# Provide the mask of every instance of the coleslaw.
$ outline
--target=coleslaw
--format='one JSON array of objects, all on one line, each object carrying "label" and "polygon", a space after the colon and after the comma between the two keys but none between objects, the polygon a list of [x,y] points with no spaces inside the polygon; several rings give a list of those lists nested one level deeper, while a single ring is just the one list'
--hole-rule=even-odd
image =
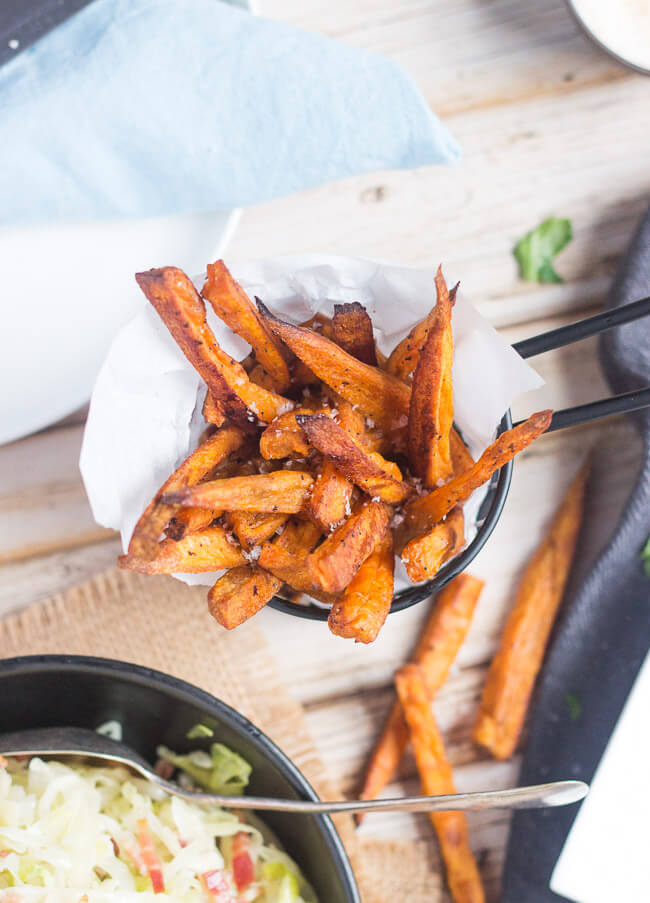
[{"label": "coleslaw", "polygon": [[[28,761],[0,760],[0,903],[125,903],[145,901],[191,903],[315,903],[316,898],[297,865],[279,847],[270,833],[252,814],[244,817],[222,808],[201,806],[172,796],[120,766],[104,767],[32,758]],[[163,767],[182,770],[180,780],[241,794],[251,769],[245,761],[220,744],[213,744],[210,753],[198,751],[182,757],[161,748]]]}]

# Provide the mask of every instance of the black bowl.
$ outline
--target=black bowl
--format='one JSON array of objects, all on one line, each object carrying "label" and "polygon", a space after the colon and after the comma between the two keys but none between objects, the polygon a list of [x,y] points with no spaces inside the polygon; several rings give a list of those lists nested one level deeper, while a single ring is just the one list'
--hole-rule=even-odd
[{"label": "black bowl", "polygon": [[[200,722],[210,726],[219,740],[243,756],[253,767],[249,789],[251,794],[300,800],[318,800],[316,793],[291,761],[253,724],[223,702],[191,685],[157,671],[113,660],[79,656],[42,655],[0,660],[0,732],[51,726],[73,726],[93,729],[108,720],[117,720],[123,725],[123,740],[150,761],[156,761],[156,746],[163,744],[182,752],[201,746],[208,747],[209,741],[187,740],[186,735],[192,726]],[[267,812],[263,818],[302,869],[322,903],[360,903],[359,893],[345,851],[329,817],[295,815]]]},{"label": "black bowl", "polygon": [[[488,490],[478,513],[477,533],[465,549],[443,566],[432,579],[396,593],[391,606],[390,613],[400,611],[428,598],[439,591],[448,583],[467,568],[483,547],[496,526],[503,509],[508,493],[512,477],[513,461],[511,460],[493,475],[488,485]],[[315,620],[328,620],[329,609],[313,604],[298,604],[276,596],[267,604],[272,608],[298,617]],[[504,416],[497,431],[498,435],[512,427],[511,415],[509,409]]]}]

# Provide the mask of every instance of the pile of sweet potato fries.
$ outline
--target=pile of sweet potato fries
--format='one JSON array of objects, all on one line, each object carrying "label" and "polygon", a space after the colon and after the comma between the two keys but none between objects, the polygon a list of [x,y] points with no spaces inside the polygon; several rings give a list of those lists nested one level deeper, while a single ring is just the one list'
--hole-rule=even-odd
[{"label": "pile of sweet potato fries", "polygon": [[[370,317],[360,303],[336,304],[332,318],[319,314],[300,326],[279,320],[258,299],[256,307],[220,260],[209,266],[201,294],[184,272],[171,266],[137,274],[137,282],[208,389],[202,413],[208,425],[201,443],[164,483],[138,521],[120,566],[149,574],[227,570],[208,592],[209,610],[229,630],[247,620],[278,593],[297,600],[303,593],[331,606],[328,625],[333,633],[368,644],[376,638],[392,605],[395,555],[400,555],[411,581],[430,579],[464,544],[463,504],[474,490],[549,427],[551,411],[542,411],[502,435],[475,462],[453,426],[452,375],[453,348],[452,313],[456,290],[448,291],[440,268],[435,278],[436,304],[386,359],[376,347]],[[206,301],[220,319],[252,346],[250,355],[239,363],[222,350],[206,320]]]},{"label": "pile of sweet potato fries", "polygon": [[[497,759],[507,759],[514,753],[521,735],[531,695],[563,595],[575,549],[583,513],[588,466],[584,467],[573,481],[542,542],[526,568],[502,636],[500,646],[490,668],[473,729],[473,740]],[[376,799],[394,777],[410,740],[424,793],[431,795],[455,793],[453,775],[431,705],[448,676],[452,665],[471,625],[474,610],[484,585],[481,580],[464,572],[448,584],[437,596],[410,663],[399,669],[395,676],[396,697],[367,768],[360,798]],[[469,844],[467,819],[463,812],[431,813],[431,822],[436,833],[451,895],[456,903],[484,903],[482,880]]]}]

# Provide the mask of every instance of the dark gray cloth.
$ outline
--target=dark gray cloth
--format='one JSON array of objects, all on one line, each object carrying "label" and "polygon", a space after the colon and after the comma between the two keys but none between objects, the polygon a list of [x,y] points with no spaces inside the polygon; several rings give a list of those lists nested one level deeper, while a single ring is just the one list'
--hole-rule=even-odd
[{"label": "dark gray cloth", "polygon": [[[631,415],[643,441],[643,462],[635,484],[611,538],[579,586],[569,585],[564,606],[535,694],[531,723],[520,780],[523,785],[572,777],[590,782],[650,645],[650,579],[644,573],[639,554],[650,532],[650,408]],[[566,899],[549,890],[551,874],[579,807],[519,812],[513,818],[505,866],[502,903],[554,903]],[[650,322],[647,318],[613,330],[601,338],[600,353],[602,366],[614,394],[650,385]],[[621,265],[610,294],[609,307],[616,307],[650,295],[650,211],[645,217]],[[596,478],[589,485],[585,525],[577,553],[575,573],[579,573],[586,553],[584,534],[588,533],[590,499],[607,488]],[[567,694],[575,696],[582,708],[578,718],[567,702]]]}]

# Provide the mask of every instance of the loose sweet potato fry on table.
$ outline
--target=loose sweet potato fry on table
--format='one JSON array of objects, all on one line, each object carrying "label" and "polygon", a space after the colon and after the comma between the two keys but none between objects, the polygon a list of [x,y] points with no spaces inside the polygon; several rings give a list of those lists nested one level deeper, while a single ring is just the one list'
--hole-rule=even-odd
[{"label": "loose sweet potato fry on table", "polygon": [[365,415],[373,418],[377,425],[388,430],[395,429],[400,423],[405,425],[408,414],[410,390],[406,384],[386,372],[362,362],[350,355],[333,342],[307,328],[286,323],[275,317],[258,300],[258,306],[270,330],[285,342],[292,351],[324,382],[352,404],[357,404]]},{"label": "loose sweet potato fry on table", "polygon": [[290,409],[294,405],[285,398],[251,383],[244,368],[221,349],[207,323],[205,305],[188,276],[180,268],[166,267],[136,274],[136,279],[144,293],[157,311],[186,357],[203,378],[214,400],[219,402],[225,415],[237,425],[246,430],[259,421],[269,422],[280,413]]},{"label": "loose sweet potato fry on table", "polygon": [[240,625],[264,607],[281,587],[282,581],[256,565],[245,565],[231,569],[218,579],[207,595],[209,611],[222,626],[229,630]]},{"label": "loose sweet potato fry on table", "polygon": [[185,536],[203,529],[209,526],[217,518],[222,514],[219,510],[215,510],[199,508],[185,508],[177,510],[165,528],[165,536],[170,539],[179,540]]},{"label": "loose sweet potato fry on table", "polygon": [[462,508],[458,507],[453,509],[443,521],[424,533],[411,539],[401,551],[400,556],[409,577],[414,582],[431,579],[437,573],[441,566],[461,549],[464,544],[464,518]]},{"label": "loose sweet potato fry on table", "polygon": [[283,514],[258,513],[239,511],[232,511],[227,516],[228,521],[243,548],[249,550],[268,540],[275,532],[285,524],[289,515]]},{"label": "loose sweet potato fry on table", "polygon": [[361,643],[370,643],[375,640],[385,621],[391,606],[393,595],[395,559],[391,535],[388,531],[359,569],[353,579],[334,603],[330,611],[328,622],[331,632],[341,637],[352,638]]},{"label": "loose sweet potato fry on table", "polygon": [[235,426],[226,426],[219,430],[189,455],[160,488],[137,522],[128,547],[129,554],[141,558],[155,554],[158,541],[165,527],[175,512],[174,507],[161,502],[161,496],[165,493],[196,484],[211,473],[224,460],[244,444],[246,436]]},{"label": "loose sweet potato fry on table", "polygon": [[139,558],[131,554],[120,556],[118,566],[123,569],[133,570],[146,574],[170,573],[181,572],[194,573],[214,571],[234,567],[246,563],[241,548],[229,538],[228,531],[219,524],[188,535],[178,541],[166,539],[158,543],[155,554],[149,558]]},{"label": "loose sweet potato fry on table", "polygon": [[437,523],[455,506],[465,501],[473,491],[488,480],[496,470],[501,468],[547,429],[552,420],[552,411],[546,410],[534,414],[524,422],[501,434],[483,453],[477,462],[468,470],[455,477],[446,484],[408,503],[405,509],[405,524],[412,534],[422,532]]},{"label": "loose sweet potato fry on table", "polygon": [[549,531],[528,565],[519,587],[514,606],[506,623],[498,652],[492,662],[483,694],[473,736],[475,741],[486,748],[498,759],[505,759],[512,755],[517,745],[536,678],[541,666],[551,630],[561,602],[573,557],[583,514],[585,487],[589,469],[585,466],[574,480],[552,522]]},{"label": "loose sweet potato fry on table", "polygon": [[408,424],[408,452],[411,472],[422,480],[426,487],[432,489],[451,478],[453,471],[450,446],[450,434],[453,424],[453,404],[451,375],[453,359],[452,304],[440,268],[436,275],[438,298],[426,341],[419,357],[413,381]]},{"label": "loose sweet potato fry on table", "polygon": [[273,380],[279,392],[285,391],[289,385],[289,369],[284,356],[276,340],[267,329],[253,304],[241,286],[232,276],[222,260],[207,265],[207,278],[203,286],[201,294],[212,306],[215,312],[235,333],[243,338],[251,345],[257,361]]},{"label": "loose sweet potato fry on table", "polygon": [[[438,593],[412,659],[420,668],[429,699],[432,700],[447,679],[450,669],[467,634],[479,596],[484,585],[482,581],[463,572]],[[360,798],[369,800],[377,798],[394,775],[408,744],[409,735],[400,702],[396,699],[370,760]]]},{"label": "loose sweet potato fry on table", "polygon": [[255,474],[247,476],[218,479],[164,494],[161,500],[167,504],[197,507],[216,508],[226,511],[241,511],[296,514],[303,508],[313,483],[313,477],[306,472],[282,470],[266,474]]},{"label": "loose sweet potato fry on table", "polygon": [[[455,788],[452,771],[446,755],[442,738],[432,713],[425,685],[418,666],[411,664],[400,669],[395,676],[395,684],[408,727],[423,790],[426,795],[454,794]],[[484,892],[479,872],[469,844],[467,821],[464,812],[431,812],[430,819],[437,836],[446,871],[446,878],[453,900],[457,903],[484,903]]]},{"label": "loose sweet potato fry on table", "polygon": [[390,516],[388,507],[379,501],[371,501],[362,505],[345,522],[326,538],[320,546],[309,556],[308,565],[313,587],[329,593],[337,593],[342,592],[378,543],[388,531]]},{"label": "loose sweet potato fry on table", "polygon": [[332,321],[332,340],[350,355],[365,363],[376,367],[377,361],[372,324],[371,320],[365,308],[357,302],[334,305],[334,315]]},{"label": "loose sweet potato fry on table", "polygon": [[372,497],[376,497],[389,504],[398,504],[405,500],[413,491],[411,487],[402,481],[402,475],[397,465],[385,459],[377,453],[367,452],[339,425],[327,415],[308,415],[298,414],[295,421],[302,427],[310,443],[324,455],[333,461],[344,475]]},{"label": "loose sweet potato fry on table", "polygon": [[351,512],[351,501],[354,488],[352,484],[340,471],[331,460],[324,459],[319,473],[315,480],[306,508],[307,514],[324,533],[329,533],[333,527],[339,526]]}]

